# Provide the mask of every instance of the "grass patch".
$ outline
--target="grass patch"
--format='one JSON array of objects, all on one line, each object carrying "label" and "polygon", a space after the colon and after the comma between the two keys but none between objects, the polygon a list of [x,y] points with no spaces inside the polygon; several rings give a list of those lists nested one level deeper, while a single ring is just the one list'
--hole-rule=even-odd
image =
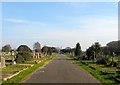
[{"label": "grass patch", "polygon": [[6,55],[4,56],[5,60],[11,60],[15,57],[10,55]]},{"label": "grass patch", "polygon": [[31,66],[32,65],[26,65],[28,64],[24,65],[20,64],[21,65],[17,64],[15,65],[10,65],[4,68],[2,68],[2,73],[5,74],[13,74],[23,69]]},{"label": "grass patch", "polygon": [[[86,70],[101,82],[101,83],[106,84],[115,84],[113,85],[117,84],[117,83],[113,77],[117,76],[116,72],[118,69],[111,67],[107,67],[103,65],[99,65],[95,64],[94,63],[92,60],[78,60],[80,61],[74,60],[76,63],[76,64],[81,65],[79,66]],[[70,58],[74,58],[76,56],[67,55],[66,56]],[[103,74],[103,72],[108,72],[108,74]],[[112,73],[109,73],[110,72]]]},{"label": "grass patch", "polygon": [[100,80],[101,83],[115,83],[115,80],[113,78],[114,75],[110,74],[106,74],[105,76],[105,74],[101,74],[101,71],[99,70],[95,67],[95,69],[89,67],[89,65],[82,64],[81,61],[74,61],[82,67],[82,68],[86,70],[96,78],[99,80]]},{"label": "grass patch", "polygon": [[0,85],[2,85],[2,80],[0,80]]},{"label": "grass patch", "polygon": [[36,70],[40,67],[44,65],[47,61],[51,60],[53,57],[58,56],[56,54],[48,57],[46,57],[42,60],[44,61],[39,62],[41,63],[35,64],[33,65],[35,66],[28,68],[28,69],[21,72],[19,72],[21,73],[11,79],[7,81],[3,81],[3,84],[8,83],[14,85],[12,84],[18,83],[22,81],[24,79],[30,74]]}]

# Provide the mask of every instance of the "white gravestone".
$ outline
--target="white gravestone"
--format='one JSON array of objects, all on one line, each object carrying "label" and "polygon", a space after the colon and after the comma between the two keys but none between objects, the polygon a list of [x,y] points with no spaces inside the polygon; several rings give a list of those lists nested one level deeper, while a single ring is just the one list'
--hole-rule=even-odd
[{"label": "white gravestone", "polygon": [[0,68],[6,67],[5,66],[5,58],[4,57],[0,57]]}]

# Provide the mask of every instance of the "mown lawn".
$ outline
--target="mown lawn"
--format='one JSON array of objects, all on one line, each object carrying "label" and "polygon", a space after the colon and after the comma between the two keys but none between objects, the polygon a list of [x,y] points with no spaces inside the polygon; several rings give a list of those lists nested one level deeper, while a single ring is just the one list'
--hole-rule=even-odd
[{"label": "mown lawn", "polygon": [[31,66],[30,64],[17,64],[15,65],[10,65],[3,68],[2,71],[3,74],[13,74],[17,72],[18,72],[23,69]]},{"label": "mown lawn", "polygon": [[10,55],[6,55],[4,56],[5,60],[11,60],[15,57]]},{"label": "mown lawn", "polygon": [[[21,73],[11,79],[6,81],[3,81],[3,85],[7,83],[12,84],[13,85],[13,84],[21,82],[23,80],[30,74],[36,70],[40,67],[44,65],[46,62],[50,60],[56,56],[58,55],[56,54],[46,57],[44,57],[40,63],[36,64],[33,65],[35,66],[30,67],[27,69],[21,72],[19,72]],[[17,65],[13,65],[15,66],[11,67],[11,70],[10,67],[8,67],[12,72],[17,71],[19,70],[17,69],[23,69],[23,68],[28,66],[24,65],[19,65],[21,66]],[[5,69],[4,67],[3,71],[4,69],[3,73],[5,70],[5,73],[9,72],[6,70],[8,68]],[[13,69],[14,69],[14,70],[13,71]]]},{"label": "mown lawn", "polygon": [[[115,81],[114,76],[115,78],[118,74],[115,72],[119,70],[118,69],[114,67],[107,67],[103,65],[99,65],[95,64],[92,60],[78,60],[80,61],[74,60],[76,63],[76,64],[81,65],[79,66],[86,70],[101,82],[101,83],[106,84],[106,83],[109,84],[110,84],[110,83],[114,85],[118,84],[119,83]],[[67,55],[66,54],[67,57],[72,58],[75,56]]]}]

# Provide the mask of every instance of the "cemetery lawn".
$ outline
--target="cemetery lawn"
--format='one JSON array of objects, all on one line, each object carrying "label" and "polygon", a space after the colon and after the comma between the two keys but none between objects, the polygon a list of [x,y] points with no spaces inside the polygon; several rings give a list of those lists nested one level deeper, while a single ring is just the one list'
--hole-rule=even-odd
[{"label": "cemetery lawn", "polygon": [[[117,71],[120,70],[114,67],[107,67],[104,65],[99,65],[95,64],[92,60],[78,60],[80,61],[74,60],[74,62],[84,69],[86,70],[92,75],[96,78],[102,83],[104,84],[109,83],[119,83],[117,82],[116,82],[114,78],[117,76],[119,75],[115,72]],[[67,57],[72,58],[75,56],[67,55],[66,54]]]},{"label": "cemetery lawn", "polygon": [[9,55],[5,55],[4,59],[5,57],[5,60],[12,60],[14,56]]},{"label": "cemetery lawn", "polygon": [[[10,84],[14,83],[18,83],[22,81],[28,77],[31,73],[35,71],[40,67],[41,67],[47,62],[53,58],[57,56],[57,54],[53,54],[53,55],[42,58],[41,62],[40,62],[37,64],[33,64],[33,61],[29,62],[26,63],[28,64],[19,64],[8,66],[2,69],[3,74],[4,73],[8,73],[6,74],[10,73],[14,73],[19,71],[25,68],[29,68],[21,72],[16,76],[15,76],[12,78],[6,81],[3,81],[3,85],[5,83],[10,83]],[[30,66],[33,65],[32,67]]]},{"label": "cemetery lawn", "polygon": [[18,64],[14,65],[10,65],[2,69],[2,74],[13,74],[20,71],[21,70],[22,70],[31,66],[30,64]]}]

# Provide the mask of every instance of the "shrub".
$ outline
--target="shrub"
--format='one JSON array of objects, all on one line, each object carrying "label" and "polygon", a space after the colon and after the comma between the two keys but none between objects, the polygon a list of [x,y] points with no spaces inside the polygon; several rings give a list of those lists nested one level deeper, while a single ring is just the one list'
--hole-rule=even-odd
[{"label": "shrub", "polygon": [[95,62],[98,64],[107,64],[107,62],[102,58],[98,60]]},{"label": "shrub", "polygon": [[97,59],[96,63],[99,64],[105,64],[106,65],[109,59],[107,56],[102,56],[104,55],[100,56],[97,58]]},{"label": "shrub", "polygon": [[83,54],[83,55],[80,56],[80,59],[83,60],[88,60],[88,57],[87,56]]},{"label": "shrub", "polygon": [[18,52],[32,52],[32,50],[26,45],[20,45],[17,49]]},{"label": "shrub", "polygon": [[30,61],[32,58],[29,52],[21,52],[23,53],[18,53],[15,60],[17,63],[25,63],[25,61]]}]

